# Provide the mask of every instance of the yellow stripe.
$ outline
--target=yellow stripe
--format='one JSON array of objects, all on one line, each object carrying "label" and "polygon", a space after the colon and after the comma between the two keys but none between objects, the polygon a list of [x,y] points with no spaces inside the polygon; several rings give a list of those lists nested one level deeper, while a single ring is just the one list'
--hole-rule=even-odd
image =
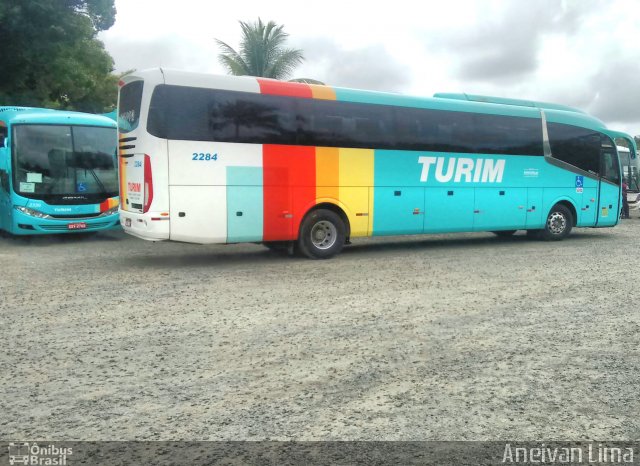
[{"label": "yellow stripe", "polygon": [[345,205],[351,228],[351,237],[369,236],[373,219],[369,191],[373,187],[374,175],[374,151],[367,149],[339,149],[339,200]]}]

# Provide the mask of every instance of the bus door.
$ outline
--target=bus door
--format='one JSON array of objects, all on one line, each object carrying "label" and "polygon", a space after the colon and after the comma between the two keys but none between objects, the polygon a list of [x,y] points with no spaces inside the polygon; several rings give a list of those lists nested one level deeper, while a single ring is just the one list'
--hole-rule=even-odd
[{"label": "bus door", "polygon": [[9,182],[10,150],[6,147],[5,147],[7,139],[6,140],[7,133],[2,131],[5,127],[0,126],[0,229],[8,230],[10,227],[9,217],[11,210],[11,202]]},{"label": "bus door", "polygon": [[600,171],[599,196],[597,226],[611,226],[617,223],[620,215],[621,185],[619,159],[614,145],[605,143],[602,147],[600,154]]}]

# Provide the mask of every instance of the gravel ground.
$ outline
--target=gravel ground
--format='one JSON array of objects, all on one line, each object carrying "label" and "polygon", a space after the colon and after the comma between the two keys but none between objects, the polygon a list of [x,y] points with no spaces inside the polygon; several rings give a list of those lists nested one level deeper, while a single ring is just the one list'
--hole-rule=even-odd
[{"label": "gravel ground", "polygon": [[89,237],[0,239],[0,332],[4,350],[0,354],[0,438],[82,440],[226,440],[230,439],[367,440],[494,440],[640,439],[640,323],[638,273],[640,219],[632,219],[611,230],[578,229],[563,243],[529,241],[523,234],[505,240],[484,233],[357,240],[332,261],[314,261],[284,256],[257,245],[205,246],[171,243],[148,243],[115,231]]}]

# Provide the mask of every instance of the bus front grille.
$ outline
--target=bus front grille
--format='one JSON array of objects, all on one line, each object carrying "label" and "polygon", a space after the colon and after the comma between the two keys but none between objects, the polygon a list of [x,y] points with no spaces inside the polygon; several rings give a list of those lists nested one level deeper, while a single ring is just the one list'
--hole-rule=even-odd
[{"label": "bus front grille", "polygon": [[74,215],[59,215],[49,214],[49,216],[56,219],[69,220],[73,220],[87,218],[87,219],[97,217],[103,214],[99,212],[97,213],[76,214]]}]

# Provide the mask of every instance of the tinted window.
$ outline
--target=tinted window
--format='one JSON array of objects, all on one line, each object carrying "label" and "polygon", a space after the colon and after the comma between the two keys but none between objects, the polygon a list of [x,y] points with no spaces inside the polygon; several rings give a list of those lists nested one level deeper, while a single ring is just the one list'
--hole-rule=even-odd
[{"label": "tinted window", "polygon": [[134,130],[138,126],[140,115],[140,110],[144,81],[134,81],[134,82],[127,84],[123,87],[120,90],[118,114],[118,126],[120,131],[124,133]]},{"label": "tinted window", "polygon": [[296,109],[298,126],[297,143],[302,145],[368,148],[389,148],[394,146],[396,138],[393,131],[394,121],[394,107],[311,99],[296,99]]},{"label": "tinted window", "polygon": [[540,119],[411,108],[277,96],[240,92],[162,85],[154,89],[148,121],[148,131],[158,137],[177,140],[197,140],[230,142],[389,149],[525,155],[542,155],[542,128]]},{"label": "tinted window", "polygon": [[565,124],[553,123],[548,123],[548,128],[550,144],[553,157],[568,163],[585,171],[595,174],[599,174],[599,161],[602,143],[602,135],[598,132]]},{"label": "tinted window", "polygon": [[148,131],[153,135],[167,139],[255,143],[295,144],[296,126],[292,100],[275,96],[176,86],[160,85],[154,91],[152,98],[148,121]]}]

